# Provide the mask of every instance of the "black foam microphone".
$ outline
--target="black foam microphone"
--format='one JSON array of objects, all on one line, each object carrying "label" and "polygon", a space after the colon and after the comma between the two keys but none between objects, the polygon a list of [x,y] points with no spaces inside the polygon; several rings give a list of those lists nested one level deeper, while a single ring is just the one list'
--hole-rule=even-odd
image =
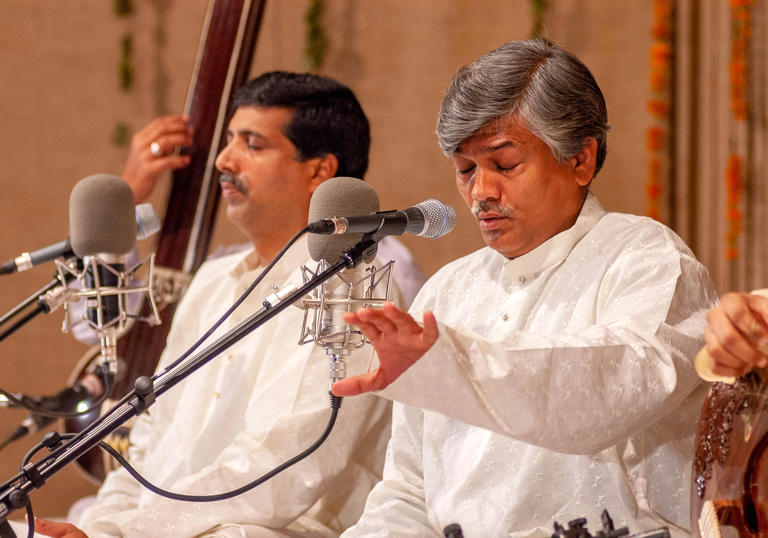
[{"label": "black foam microphone", "polygon": [[349,215],[342,217],[336,216],[309,223],[309,231],[318,234],[348,234],[377,233],[382,236],[389,235],[401,235],[405,233],[414,234],[432,239],[441,237],[452,231],[455,225],[455,212],[453,207],[434,199],[428,199],[416,205],[401,211],[397,210],[378,212],[365,215]]},{"label": "black foam microphone", "polygon": [[[0,275],[20,272],[61,257],[67,258],[75,255],[70,238],[66,239],[31,252],[24,252],[15,258],[7,261],[0,266]],[[160,221],[151,204],[137,204],[135,208],[136,230],[136,239],[142,240],[158,232],[160,228]]]}]

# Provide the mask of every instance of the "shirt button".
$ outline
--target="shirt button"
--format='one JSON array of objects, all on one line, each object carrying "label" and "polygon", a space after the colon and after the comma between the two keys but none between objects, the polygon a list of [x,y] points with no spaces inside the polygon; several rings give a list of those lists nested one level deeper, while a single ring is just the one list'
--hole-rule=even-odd
[{"label": "shirt button", "polygon": [[507,313],[506,313],[504,314],[503,314],[502,318],[505,322],[506,321],[510,318],[509,317]]},{"label": "shirt button", "polygon": [[527,280],[525,276],[520,276],[519,279],[519,283],[522,284],[520,285],[525,284],[526,280]]}]

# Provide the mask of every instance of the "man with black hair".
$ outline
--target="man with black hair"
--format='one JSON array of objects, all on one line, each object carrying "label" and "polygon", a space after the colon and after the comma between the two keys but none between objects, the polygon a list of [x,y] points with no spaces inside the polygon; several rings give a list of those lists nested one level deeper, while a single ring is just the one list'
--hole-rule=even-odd
[{"label": "man with black hair", "polygon": [[[351,89],[331,79],[307,74],[269,72],[254,79],[236,92],[227,132],[227,143],[216,159],[227,216],[248,238],[253,248],[203,263],[178,307],[158,369],[162,369],[191,345],[221,314],[298,230],[306,225],[311,195],[319,184],[335,176],[362,177],[368,167],[369,123]],[[149,481],[174,492],[199,495],[225,492],[246,484],[309,447],[321,435],[329,416],[327,355],[318,345],[297,345],[304,312],[291,307],[165,394],[132,428],[130,460]],[[358,519],[367,492],[379,478],[390,419],[390,406],[382,399],[372,396],[344,405],[331,435],[315,453],[253,490],[228,500],[203,504],[172,501],[145,490],[123,468],[109,474],[94,505],[86,510],[79,524],[89,536],[335,536]],[[189,143],[191,135],[183,115],[157,119],[135,136],[124,175],[139,199],[148,196],[160,171],[187,165],[187,158],[172,154],[172,147]],[[290,283],[301,284],[300,266],[309,262],[305,238],[291,248],[215,336],[259,309],[263,298]],[[350,356],[348,368],[362,372],[371,353],[363,350]],[[39,531],[58,532],[58,524],[40,523]]]}]

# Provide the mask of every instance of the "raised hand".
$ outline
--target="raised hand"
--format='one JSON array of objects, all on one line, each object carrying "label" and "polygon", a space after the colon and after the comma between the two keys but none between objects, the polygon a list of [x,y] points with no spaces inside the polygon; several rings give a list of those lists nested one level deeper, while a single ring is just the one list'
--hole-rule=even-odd
[{"label": "raised hand", "polygon": [[381,309],[372,308],[359,310],[358,312],[345,314],[344,319],[347,323],[357,326],[369,340],[376,350],[379,360],[379,368],[373,372],[341,380],[333,384],[332,391],[336,396],[351,396],[384,388],[390,384],[426,353],[438,338],[438,329],[434,315],[430,312],[424,313],[423,326],[418,324],[411,316],[390,303],[385,303]]},{"label": "raised hand", "polygon": [[171,115],[155,119],[132,137],[130,149],[122,175],[123,179],[130,185],[134,193],[134,198],[137,204],[145,201],[149,197],[160,174],[166,171],[178,169],[188,165],[190,161],[189,155],[176,155],[175,148],[183,146],[191,146],[193,142],[193,131],[187,124],[189,118],[185,115]]}]

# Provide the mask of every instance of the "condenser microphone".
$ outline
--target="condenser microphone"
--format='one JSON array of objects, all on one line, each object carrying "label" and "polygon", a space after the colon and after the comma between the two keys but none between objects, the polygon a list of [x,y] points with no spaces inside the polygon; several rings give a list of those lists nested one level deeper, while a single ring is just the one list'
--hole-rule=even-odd
[{"label": "condenser microphone", "polygon": [[[0,266],[0,275],[20,272],[61,257],[68,258],[75,255],[70,238],[66,239],[31,252],[24,252],[15,258],[7,261]],[[144,203],[135,206],[136,232],[136,239],[141,240],[148,238],[158,232],[161,226],[160,221],[152,205],[148,203]]]},{"label": "condenser microphone", "polygon": [[[316,188],[311,198],[308,219],[311,232],[314,224],[327,221],[336,215],[363,216],[379,210],[379,199],[375,190],[368,184],[361,179],[345,177],[336,177],[325,181]],[[350,232],[342,236],[310,233],[307,241],[310,256],[316,261],[324,260],[330,264],[335,263],[344,252],[352,247],[361,240],[364,232]],[[375,257],[376,252],[375,247],[372,252],[366,254],[366,263],[370,263]]]},{"label": "condenser microphone", "polygon": [[136,239],[136,220],[133,193],[127,183],[117,176],[99,174],[85,178],[77,183],[71,193],[69,202],[70,238],[74,254],[82,259],[85,272],[84,286],[79,293],[85,296],[86,314],[89,324],[98,332],[102,357],[109,368],[110,374],[116,374],[117,364],[117,331],[124,323],[126,316],[124,271],[126,254],[133,249]]},{"label": "condenser microphone", "polygon": [[350,215],[342,217],[336,216],[311,222],[309,226],[309,232],[319,234],[347,234],[376,233],[381,236],[392,235],[413,234],[433,239],[441,237],[452,231],[455,225],[455,211],[452,206],[445,204],[435,199],[428,199],[404,210],[397,210],[378,212],[360,216]]},{"label": "condenser microphone", "polygon": [[[365,262],[352,269],[345,269],[326,281],[296,305],[306,309],[301,343],[312,341],[324,348],[330,359],[330,384],[346,376],[346,366],[344,359],[351,351],[365,344],[365,338],[359,330],[347,324],[343,319],[344,313],[380,303],[373,297],[379,289],[388,290],[391,264],[387,264],[385,283],[375,266],[369,264],[375,259],[376,249],[375,243],[363,256]],[[310,202],[309,222],[327,219],[335,215],[361,216],[371,214],[379,209],[379,197],[371,186],[359,179],[339,177],[328,180],[320,185],[315,191]],[[353,247],[361,239],[363,234],[351,232],[345,235],[323,235],[310,233],[307,242],[310,255],[318,264],[318,269],[337,262],[345,251]],[[313,319],[310,323],[307,318],[311,310]]]},{"label": "condenser microphone", "polygon": [[69,201],[70,240],[73,251],[78,258],[99,254],[126,255],[135,245],[137,228],[133,195],[130,186],[119,177],[106,174],[97,174],[82,179],[73,187]]}]

